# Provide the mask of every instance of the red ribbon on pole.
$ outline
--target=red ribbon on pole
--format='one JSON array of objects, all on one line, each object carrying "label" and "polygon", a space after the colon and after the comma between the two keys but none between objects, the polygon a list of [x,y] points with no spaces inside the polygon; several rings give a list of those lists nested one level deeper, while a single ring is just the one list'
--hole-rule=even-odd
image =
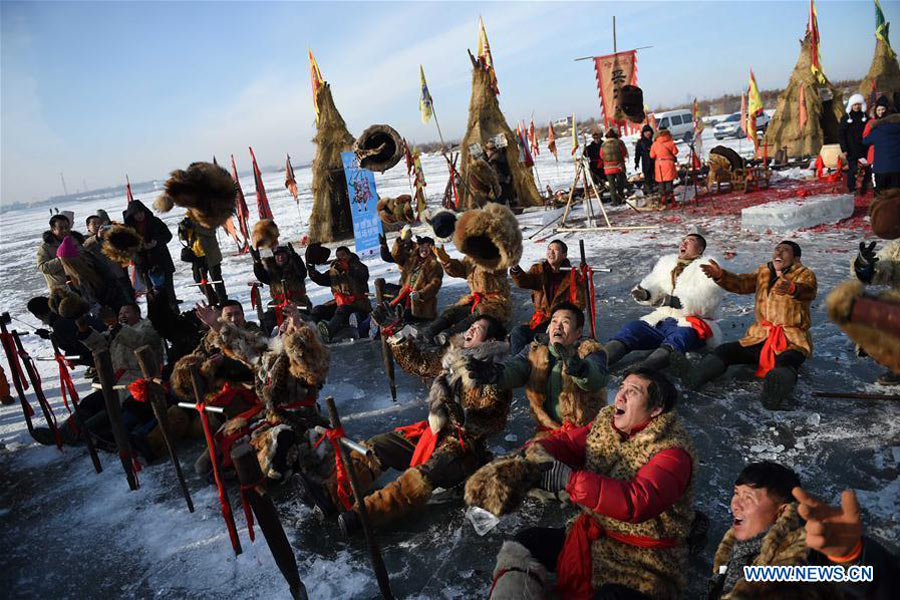
[{"label": "red ribbon on pole", "polygon": [[346,465],[343,462],[339,449],[340,439],[345,436],[345,430],[342,428],[338,429],[326,429],[324,433],[315,444],[313,448],[317,448],[326,437],[331,444],[334,451],[336,484],[336,490],[338,498],[345,510],[350,511],[353,504],[352,499],[352,491]]},{"label": "red ribbon on pole", "polygon": [[[33,358],[23,349],[19,352],[19,356],[23,362],[31,366],[31,370],[35,376],[34,387],[35,395],[38,400],[39,404],[41,404],[40,398],[44,396],[42,388],[42,381]],[[53,431],[56,444],[59,450],[62,450],[62,442],[55,413],[49,403],[45,398],[45,402],[41,405],[46,404],[46,409],[50,416],[50,424]],[[23,378],[23,382],[27,380]]]},{"label": "red ribbon on pole", "polygon": [[254,483],[240,486],[240,493],[241,501],[245,517],[247,522],[249,535],[252,544],[255,540],[254,523],[254,519],[248,496],[249,492],[255,492],[256,488],[264,483],[265,479],[263,476],[260,480]]},{"label": "red ribbon on pole", "polygon": [[79,400],[78,394],[73,381],[67,367],[67,363],[64,357],[57,353],[54,358],[58,364],[60,381],[61,394],[67,411],[71,414],[72,410],[69,408],[68,397],[71,397],[74,406]]},{"label": "red ribbon on pole", "polygon": [[[24,374],[22,367],[18,359],[18,354],[13,337],[11,333],[2,333],[1,335],[4,346],[10,350],[8,354],[8,359],[11,369],[15,371],[25,390],[29,388],[28,378]],[[32,417],[34,413],[29,404],[29,407]]]},{"label": "red ribbon on pole", "polygon": [[202,426],[209,450],[215,483],[217,487],[219,501],[235,554],[239,552],[239,544],[237,532],[231,508],[226,496],[217,464],[214,448],[215,448],[213,437],[210,428],[205,408],[205,403],[196,403],[195,407],[200,415]]}]

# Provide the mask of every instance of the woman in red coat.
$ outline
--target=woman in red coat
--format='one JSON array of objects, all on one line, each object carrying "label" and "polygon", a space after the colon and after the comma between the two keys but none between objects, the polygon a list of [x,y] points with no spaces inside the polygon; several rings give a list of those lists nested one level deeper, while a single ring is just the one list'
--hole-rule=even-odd
[{"label": "woman in red coat", "polygon": [[678,151],[667,128],[660,128],[650,150],[650,157],[655,160],[655,180],[660,183],[662,194],[662,204],[665,205],[667,198],[671,198],[674,205],[673,182],[677,174],[675,158]]}]

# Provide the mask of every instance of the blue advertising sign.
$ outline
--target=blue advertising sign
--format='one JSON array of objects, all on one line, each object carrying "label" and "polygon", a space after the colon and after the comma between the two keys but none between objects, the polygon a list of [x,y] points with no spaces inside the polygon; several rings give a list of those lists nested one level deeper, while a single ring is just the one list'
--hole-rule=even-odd
[{"label": "blue advertising sign", "polygon": [[341,152],[350,203],[356,252],[361,257],[379,252],[379,242],[378,237],[383,231],[382,224],[377,214],[376,206],[378,198],[376,191],[374,175],[371,171],[359,167],[358,160],[353,152]]}]

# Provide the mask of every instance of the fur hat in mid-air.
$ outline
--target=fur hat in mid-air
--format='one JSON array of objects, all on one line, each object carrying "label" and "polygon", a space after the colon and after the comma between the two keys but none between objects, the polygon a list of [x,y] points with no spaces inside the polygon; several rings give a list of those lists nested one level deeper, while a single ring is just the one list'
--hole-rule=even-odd
[{"label": "fur hat in mid-air", "polygon": [[518,221],[507,206],[495,203],[489,203],[482,208],[469,210],[459,217],[455,228],[453,240],[458,250],[468,256],[485,269],[494,270],[510,268],[518,264],[522,255],[522,236]]},{"label": "fur hat in mid-air", "polygon": [[167,212],[177,205],[187,209],[192,219],[203,226],[212,229],[222,226],[232,215],[237,194],[237,187],[230,174],[220,166],[205,162],[194,162],[185,170],[174,170],[165,184],[164,192],[154,201],[154,208],[161,212]]},{"label": "fur hat in mid-air", "polygon": [[280,233],[277,225],[274,220],[268,219],[264,219],[259,221],[254,225],[251,236],[252,246],[257,249],[264,248],[270,248],[274,250],[278,245]]},{"label": "fur hat in mid-air", "polygon": [[102,251],[104,255],[112,261],[124,268],[128,266],[141,248],[143,240],[141,236],[134,228],[116,223],[108,227],[103,234],[102,242]]}]

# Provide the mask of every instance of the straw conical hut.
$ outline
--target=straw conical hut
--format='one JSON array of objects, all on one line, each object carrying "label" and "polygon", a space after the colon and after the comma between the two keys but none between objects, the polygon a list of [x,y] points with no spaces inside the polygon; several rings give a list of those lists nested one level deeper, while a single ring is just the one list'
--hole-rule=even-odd
[{"label": "straw conical hut", "polygon": [[[768,126],[765,137],[770,156],[785,146],[789,157],[797,157],[807,155],[817,155],[824,144],[837,143],[839,123],[844,111],[842,94],[826,80],[824,84],[820,83],[811,69],[810,48],[810,38],[808,34],[801,44],[800,55],[787,86],[778,98],[775,114]],[[804,100],[806,119],[805,125],[801,128],[801,109],[800,104],[801,94]]]},{"label": "straw conical hut", "polygon": [[310,218],[309,233],[310,242],[329,242],[344,238],[352,234],[352,218],[341,156],[341,152],[350,151],[355,141],[347,129],[344,121],[334,104],[329,84],[325,83],[317,90],[317,104],[319,111],[316,137],[312,140],[316,145],[316,153],[312,166],[313,177],[312,182],[313,206]]},{"label": "straw conical hut", "polygon": [[[476,59],[470,55],[473,65],[472,88],[467,129],[461,144],[460,172],[463,181],[468,182],[469,148],[472,144],[482,145],[491,138],[503,133],[507,143],[505,150],[508,164],[513,178],[513,185],[519,206],[532,206],[542,204],[531,171],[520,162],[516,136],[507,123],[500,109],[498,100],[491,88],[490,74],[484,69],[482,59]],[[471,205],[471,194],[465,193],[462,209],[477,208]]]},{"label": "straw conical hut", "polygon": [[895,107],[900,106],[900,67],[896,53],[885,43],[881,39],[876,39],[875,53],[868,73],[860,85],[859,92],[868,99],[873,90],[879,95],[886,95]]}]

